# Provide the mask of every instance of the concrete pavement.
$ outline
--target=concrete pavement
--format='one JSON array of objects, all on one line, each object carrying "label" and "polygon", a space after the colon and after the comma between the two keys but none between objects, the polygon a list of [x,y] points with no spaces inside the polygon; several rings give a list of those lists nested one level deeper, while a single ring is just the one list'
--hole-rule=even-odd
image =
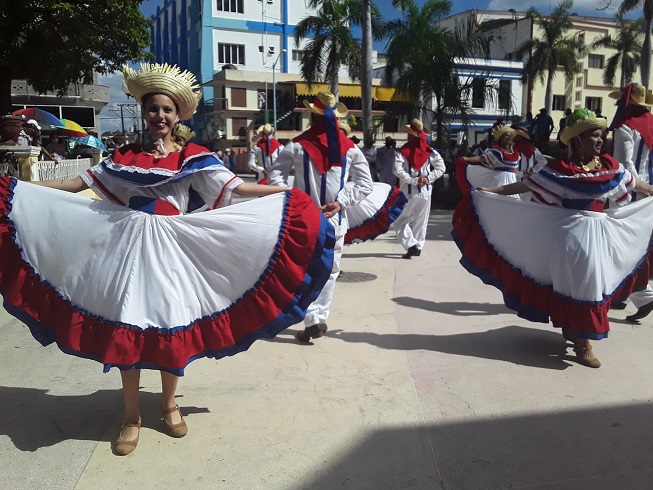
[{"label": "concrete pavement", "polygon": [[163,434],[158,407],[160,386],[157,372],[144,371],[142,379],[143,428],[138,449],[127,457],[112,456],[111,443],[120,428],[121,393],[118,372],[102,374],[100,364],[61,354],[56,347],[41,348],[21,323],[0,312],[0,489],[216,489],[340,489],[489,489],[502,488],[609,489],[651,488],[653,481],[653,316],[635,327],[620,320],[635,309],[613,312],[611,338],[595,343],[595,352],[604,365],[596,371],[574,363],[573,354],[553,328],[520,320],[502,305],[500,293],[469,274],[458,264],[459,252],[449,236],[451,212],[432,211],[426,248],[420,257],[404,261],[392,231],[377,241],[346,247],[326,337],[306,346],[295,343],[292,327],[273,340],[256,342],[248,352],[220,361],[203,359],[193,362],[179,385],[179,402],[190,429],[188,437],[176,440]]}]

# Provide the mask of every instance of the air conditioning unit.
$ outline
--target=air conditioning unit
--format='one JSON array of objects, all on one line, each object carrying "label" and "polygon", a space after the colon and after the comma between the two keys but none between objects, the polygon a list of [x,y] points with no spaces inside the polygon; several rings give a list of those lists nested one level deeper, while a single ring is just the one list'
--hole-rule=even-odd
[{"label": "air conditioning unit", "polygon": [[277,49],[273,46],[269,46],[271,47],[268,47],[268,55],[272,55],[275,54],[276,50]]}]

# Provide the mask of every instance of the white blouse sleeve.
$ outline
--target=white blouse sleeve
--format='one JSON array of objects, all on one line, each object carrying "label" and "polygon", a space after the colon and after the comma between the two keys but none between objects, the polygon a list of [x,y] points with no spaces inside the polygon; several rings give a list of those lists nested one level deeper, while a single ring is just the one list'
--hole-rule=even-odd
[{"label": "white blouse sleeve", "polygon": [[192,181],[191,186],[199,195],[210,209],[214,209],[226,206],[231,203],[232,195],[234,189],[243,183],[243,180],[224,167],[208,172],[201,172],[191,177]]}]

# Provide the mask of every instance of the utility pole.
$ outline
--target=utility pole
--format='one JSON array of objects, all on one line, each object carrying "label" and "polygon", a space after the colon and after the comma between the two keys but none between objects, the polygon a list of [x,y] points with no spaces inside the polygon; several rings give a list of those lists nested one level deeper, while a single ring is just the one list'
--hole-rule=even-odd
[{"label": "utility pole", "polygon": [[122,132],[123,136],[126,136],[125,126],[124,119],[124,108],[127,108],[128,112],[134,117],[137,117],[137,113],[135,109],[139,105],[134,103],[121,103],[117,104],[120,108],[120,116],[121,120]]}]

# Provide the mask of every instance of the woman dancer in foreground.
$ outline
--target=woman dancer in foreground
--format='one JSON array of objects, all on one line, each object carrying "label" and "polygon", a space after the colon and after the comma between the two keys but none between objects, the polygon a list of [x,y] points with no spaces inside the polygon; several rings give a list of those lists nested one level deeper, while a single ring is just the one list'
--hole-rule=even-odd
[{"label": "woman dancer in foreground", "polygon": [[[585,109],[579,109],[570,118],[560,140],[569,147],[569,158],[554,160],[522,182],[497,187],[473,190],[454,212],[454,237],[463,254],[461,264],[469,271],[502,291],[505,304],[527,320],[549,323],[561,328],[565,339],[572,342],[579,363],[597,369],[601,364],[593,354],[590,339],[599,340],[608,336],[609,328],[608,311],[612,297],[625,297],[634,289],[643,288],[651,275],[651,255],[650,240],[653,229],[653,201],[649,199],[604,212],[604,203],[609,200],[621,205],[628,203],[632,189],[649,196],[653,194],[653,187],[639,180],[611,157],[600,153],[606,121]],[[495,194],[510,195],[529,192],[539,204],[505,199]]]},{"label": "woman dancer in foreground", "polygon": [[[119,456],[132,452],[137,445],[141,422],[138,397],[140,368],[161,370],[163,418],[168,435],[183,438],[188,429],[174,398],[178,380],[188,363],[200,357],[224,357],[246,350],[257,338],[269,338],[303,319],[307,306],[317,297],[331,270],[334,231],[306,194],[284,188],[247,184],[231,173],[213,153],[189,142],[183,149],[173,140],[173,129],[179,120],[192,117],[201,95],[192,74],[167,65],[143,65],[138,72],[124,68],[125,82],[132,95],[141,104],[151,140],[141,148],[137,145],[122,146],[115,154],[73,180],[35,185],[0,178],[0,285],[8,311],[26,323],[36,339],[45,345],[55,342],[63,352],[100,361],[107,371],[113,366],[120,368],[124,399],[124,423],[114,449]],[[230,203],[232,193],[244,196],[270,196],[217,210]],[[59,191],[77,192],[89,187],[109,203]],[[213,211],[188,214],[201,208]]]}]

